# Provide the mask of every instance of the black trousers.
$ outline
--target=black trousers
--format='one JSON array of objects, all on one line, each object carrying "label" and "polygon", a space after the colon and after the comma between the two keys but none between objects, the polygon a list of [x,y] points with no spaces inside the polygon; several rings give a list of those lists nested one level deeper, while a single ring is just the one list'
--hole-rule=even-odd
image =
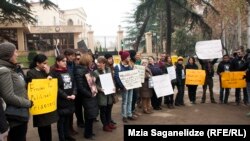
[{"label": "black trousers", "polygon": [[206,95],[207,85],[209,87],[210,97],[211,102],[214,102],[215,101],[214,97],[213,88],[213,78],[211,77],[207,77],[205,80],[205,84],[203,86],[203,91],[202,102],[205,102],[206,100]]},{"label": "black trousers", "polygon": [[103,125],[104,126],[109,125],[111,122],[111,115],[113,104],[112,105],[102,106],[100,106],[100,118]]},{"label": "black trousers", "polygon": [[138,98],[139,93],[139,89],[138,88],[134,88],[136,89],[133,89],[133,93],[132,102],[132,112],[136,111],[135,110],[136,105]]},{"label": "black trousers", "polygon": [[192,102],[195,102],[196,101],[196,97],[197,85],[187,85],[188,91],[189,100]]},{"label": "black trousers", "polygon": [[38,127],[38,132],[40,140],[41,141],[52,141],[52,136],[51,125],[47,125],[49,126]]},{"label": "black trousers", "polygon": [[87,119],[85,116],[85,129],[84,136],[85,138],[89,138],[93,136],[93,123],[95,119],[96,118]]},{"label": "black trousers", "polygon": [[180,80],[183,82],[177,83],[177,90],[178,90],[175,100],[175,105],[183,105],[184,103],[184,89],[185,79]]},{"label": "black trousers", "polygon": [[59,119],[57,123],[57,127],[59,139],[61,141],[65,141],[65,138],[70,136],[69,134],[70,116],[72,115],[59,115]]},{"label": "black trousers", "polygon": [[151,98],[151,103],[153,108],[156,109],[154,108],[159,108],[161,105],[162,101],[162,97],[158,98],[157,97],[157,96],[154,90],[153,89],[153,94]]},{"label": "black trousers", "polygon": [[[235,99],[236,103],[240,103],[241,99],[241,88],[236,88],[235,91]],[[248,103],[248,97],[246,88],[243,88],[243,101],[245,104]]]},{"label": "black trousers", "polygon": [[21,124],[21,125],[10,128],[10,130],[8,134],[8,141],[26,141],[26,136],[28,124],[28,122],[25,122]]},{"label": "black trousers", "polygon": [[80,124],[84,124],[83,111],[82,101],[82,97],[80,95],[76,95],[75,102],[75,113],[77,120],[77,124],[79,125]]}]

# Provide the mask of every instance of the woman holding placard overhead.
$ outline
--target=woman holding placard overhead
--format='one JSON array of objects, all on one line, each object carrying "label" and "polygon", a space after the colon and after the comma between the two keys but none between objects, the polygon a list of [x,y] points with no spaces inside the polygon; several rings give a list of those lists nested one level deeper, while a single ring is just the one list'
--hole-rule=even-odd
[{"label": "woman holding placard overhead", "polygon": [[[111,122],[111,115],[113,104],[113,97],[112,95],[115,91],[115,86],[113,89],[113,93],[109,92],[110,93],[105,93],[105,89],[102,85],[104,84],[101,84],[100,75],[106,74],[110,76],[108,77],[112,82],[113,84],[113,81],[111,73],[110,68],[106,67],[106,64],[107,60],[103,57],[98,57],[97,62],[97,70],[95,70],[97,80],[96,81],[98,91],[97,95],[98,103],[100,111],[100,118],[103,125],[103,131],[110,132],[112,132],[113,129],[116,129],[115,125],[112,123]],[[107,83],[107,80],[106,81]]]},{"label": "woman holding placard overhead", "polygon": [[[38,127],[38,132],[40,140],[41,141],[51,141],[52,139],[52,135],[51,124],[57,122],[58,118],[57,111],[55,111],[48,113],[44,114],[36,115],[33,116],[33,125],[34,127]],[[27,73],[27,81],[30,82],[34,79],[42,79],[51,78],[50,73],[50,68],[47,63],[47,56],[46,56],[43,54],[39,54],[34,57],[32,62],[30,65],[30,69]]]},{"label": "woman holding placard overhead", "polygon": [[[199,85],[186,85],[188,89],[188,93],[189,99],[192,104],[196,104],[196,96],[197,86]],[[189,56],[188,61],[185,67],[185,71],[187,69],[196,69],[197,71],[198,67],[196,63],[195,64],[195,59],[194,57],[190,57]]]}]

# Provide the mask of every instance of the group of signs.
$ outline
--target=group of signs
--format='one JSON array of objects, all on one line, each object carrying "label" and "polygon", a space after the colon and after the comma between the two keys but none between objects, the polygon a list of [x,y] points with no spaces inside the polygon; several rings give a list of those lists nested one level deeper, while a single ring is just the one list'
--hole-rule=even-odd
[{"label": "group of signs", "polygon": [[[37,115],[51,112],[56,110],[57,106],[57,92],[58,88],[57,83],[57,79],[51,79],[53,80],[45,79],[36,79],[28,84],[28,98],[33,101],[34,105],[30,110],[32,115]],[[174,66],[168,68],[168,74],[156,76],[151,77],[152,82],[152,86],[156,93],[157,97],[161,97],[173,94],[173,88],[172,90],[171,80],[176,79],[176,74]],[[145,66],[135,65],[135,69],[129,71],[119,72],[119,76],[124,86],[128,90],[141,87],[144,82],[145,74]],[[201,59],[207,59],[222,58],[222,48],[220,40],[212,40],[210,41],[201,41],[196,43],[196,52],[197,56]],[[221,74],[222,88],[241,88],[246,87],[246,81],[242,78],[245,76],[245,72],[224,72]],[[187,69],[186,74],[185,85],[204,85],[206,75],[204,70],[199,70]],[[105,95],[111,94],[115,93],[115,85],[114,85],[111,73],[99,75],[102,87],[104,91]],[[120,61],[120,56],[114,56],[114,61],[117,65]],[[177,60],[177,56],[172,58]]]}]

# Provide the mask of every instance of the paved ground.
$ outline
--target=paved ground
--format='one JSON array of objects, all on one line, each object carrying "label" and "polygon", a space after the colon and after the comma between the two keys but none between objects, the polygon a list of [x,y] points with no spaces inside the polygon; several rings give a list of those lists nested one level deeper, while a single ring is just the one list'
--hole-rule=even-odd
[{"label": "paved ground", "polygon": [[[161,107],[164,108],[160,111],[156,111],[149,115],[142,114],[137,121],[129,121],[128,125],[129,124],[245,124],[250,125],[250,118],[245,116],[247,112],[250,112],[250,106],[246,106],[241,103],[238,107],[234,102],[235,98],[234,97],[234,89],[230,92],[229,104],[225,105],[226,104],[211,104],[209,99],[209,95],[207,91],[207,100],[205,104],[200,104],[200,102],[202,91],[201,86],[199,86],[197,92],[197,105],[191,105],[188,99],[187,92],[185,92],[185,102],[186,106],[178,107],[174,109],[169,109],[164,105]],[[94,123],[94,131],[96,135],[96,141],[123,141],[123,123],[121,119],[120,113],[120,109],[121,101],[114,105],[113,112],[113,117],[117,124],[117,129],[112,132],[102,132],[102,126],[101,122]],[[27,141],[39,141],[37,129],[32,127],[32,120],[31,118],[27,135]],[[219,90],[218,77],[216,75],[214,86],[215,97],[218,102],[219,96],[218,94]],[[83,138],[83,129],[75,127],[79,133],[79,134],[74,137],[79,141],[82,140],[87,140]],[[56,123],[53,126],[53,141],[58,141],[58,137],[56,127]],[[141,112],[140,108],[139,110],[140,114]]]}]

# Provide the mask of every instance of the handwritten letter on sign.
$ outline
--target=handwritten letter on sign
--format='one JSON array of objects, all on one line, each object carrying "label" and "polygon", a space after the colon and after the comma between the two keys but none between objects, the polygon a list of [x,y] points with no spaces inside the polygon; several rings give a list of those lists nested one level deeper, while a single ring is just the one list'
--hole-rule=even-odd
[{"label": "handwritten letter on sign", "polygon": [[170,79],[168,74],[164,74],[166,75],[153,76],[152,78],[154,86],[153,86],[155,91],[158,98],[161,97],[168,95],[169,95],[173,94],[173,90]]},{"label": "handwritten letter on sign", "polygon": [[106,95],[110,94],[115,93],[115,88],[111,73],[105,73],[107,74],[103,74],[99,75],[102,89],[104,90],[104,94]]},{"label": "handwritten letter on sign", "polygon": [[186,69],[186,77],[185,84],[188,85],[204,85],[205,81],[205,77],[206,75],[204,70],[187,69]]},{"label": "handwritten letter on sign", "polygon": [[33,101],[34,106],[33,104],[32,108],[30,108],[30,112],[32,115],[36,115],[48,113],[56,110],[57,108],[57,94],[58,88],[57,79],[51,79],[53,80],[45,79],[33,79],[32,82],[28,84],[28,96],[29,100]]},{"label": "handwritten letter on sign", "polygon": [[127,71],[119,72],[119,77],[122,83],[127,90],[128,90],[141,87],[142,86],[141,84],[141,80],[140,75],[138,70],[129,70],[131,71]]},{"label": "handwritten letter on sign", "polygon": [[208,41],[200,41],[196,43],[195,47],[196,53],[199,59],[208,59],[221,58],[222,56],[222,49],[221,40],[210,40]]},{"label": "handwritten letter on sign", "polygon": [[221,74],[222,88],[242,88],[246,87],[246,80],[242,78],[246,75],[246,73],[242,71],[237,71],[239,72],[224,72]]},{"label": "handwritten letter on sign", "polygon": [[135,65],[134,64],[134,68],[138,70],[140,75],[141,81],[141,83],[144,83],[145,79],[145,66]]}]

